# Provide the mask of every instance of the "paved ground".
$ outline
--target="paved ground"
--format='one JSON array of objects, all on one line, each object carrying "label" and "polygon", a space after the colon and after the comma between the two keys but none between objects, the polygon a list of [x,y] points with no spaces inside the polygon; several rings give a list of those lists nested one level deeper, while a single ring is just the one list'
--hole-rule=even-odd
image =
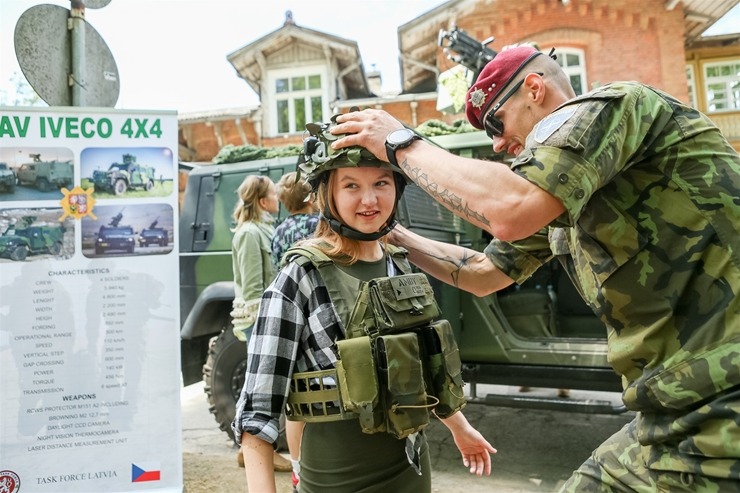
[{"label": "paved ground", "polygon": [[[490,477],[478,478],[467,473],[447,429],[439,423],[432,423],[428,429],[433,469],[433,491],[441,493],[473,493],[494,491],[498,493],[553,493],[587,457],[596,446],[633,417],[629,413],[616,415],[571,413],[567,412],[518,409],[470,404],[465,409],[466,417],[500,450],[494,458],[494,471]],[[237,466],[236,459],[237,449],[219,429],[209,413],[202,384],[195,384],[182,389],[183,444],[183,460],[185,493],[230,493],[247,491],[244,469]],[[589,399],[618,402],[618,394],[573,391],[573,399]],[[278,492],[291,493],[290,473],[277,473]],[[477,392],[518,393],[518,388],[483,386]],[[532,396],[554,396],[555,389],[533,389]]]}]

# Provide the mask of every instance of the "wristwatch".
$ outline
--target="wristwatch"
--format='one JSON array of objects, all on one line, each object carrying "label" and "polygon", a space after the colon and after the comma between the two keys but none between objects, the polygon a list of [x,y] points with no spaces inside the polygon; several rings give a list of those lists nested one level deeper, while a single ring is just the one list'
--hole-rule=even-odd
[{"label": "wristwatch", "polygon": [[388,161],[393,165],[397,167],[399,166],[395,155],[397,150],[405,148],[411,145],[415,140],[421,140],[420,136],[410,129],[406,128],[402,128],[393,131],[387,135],[385,144]]}]

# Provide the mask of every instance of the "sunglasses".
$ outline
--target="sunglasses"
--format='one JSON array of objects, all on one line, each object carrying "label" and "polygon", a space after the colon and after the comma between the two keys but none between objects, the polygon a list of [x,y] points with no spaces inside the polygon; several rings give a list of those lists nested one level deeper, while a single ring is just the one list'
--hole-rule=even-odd
[{"label": "sunglasses", "polygon": [[[502,136],[504,131],[504,125],[503,121],[495,116],[496,113],[505,102],[518,91],[526,79],[521,79],[496,103],[492,109],[486,116],[483,123],[486,134],[490,138]],[[543,76],[544,74],[540,72],[536,72],[539,76]]]}]

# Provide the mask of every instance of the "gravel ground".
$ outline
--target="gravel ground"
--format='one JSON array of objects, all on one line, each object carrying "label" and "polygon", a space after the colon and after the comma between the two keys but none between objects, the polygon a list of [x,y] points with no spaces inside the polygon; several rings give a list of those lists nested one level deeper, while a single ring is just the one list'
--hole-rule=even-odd
[{"label": "gravel ground", "polygon": [[[468,419],[499,450],[493,460],[493,474],[489,477],[472,477],[462,465],[459,454],[448,431],[441,423],[433,422],[427,429],[433,468],[432,484],[434,493],[553,493],[590,454],[592,450],[633,417],[630,413],[611,415],[507,408],[470,404],[463,411]],[[247,493],[245,473],[236,463],[237,448],[224,432],[220,431],[209,412],[202,384],[195,384],[183,389],[182,400],[184,493]],[[618,402],[619,394],[593,393],[572,391],[572,399],[595,399],[601,401]],[[292,493],[290,473],[276,473],[278,493]],[[534,389],[530,395],[554,396],[555,389]],[[518,388],[503,387],[494,389],[498,393],[515,393]]]}]

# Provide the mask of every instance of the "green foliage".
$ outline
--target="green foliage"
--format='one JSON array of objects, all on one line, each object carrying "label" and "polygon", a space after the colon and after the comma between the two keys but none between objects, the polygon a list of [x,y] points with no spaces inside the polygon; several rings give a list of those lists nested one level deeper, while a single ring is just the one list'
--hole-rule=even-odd
[{"label": "green foliage", "polygon": [[302,145],[288,145],[286,146],[271,148],[267,148],[267,158],[273,158],[291,156],[298,156],[302,151]]},{"label": "green foliage", "polygon": [[238,146],[228,144],[221,148],[219,152],[211,161],[215,164],[225,164],[274,158],[288,156],[298,156],[303,147],[296,145],[289,145],[280,147],[270,148],[261,147],[249,144]]},{"label": "green foliage", "polygon": [[8,80],[7,90],[0,90],[0,105],[15,106],[33,106],[37,107],[44,106],[48,106],[33,89],[22,73],[14,72]]},{"label": "green foliage", "polygon": [[479,131],[474,127],[465,119],[459,119],[454,121],[451,125],[439,120],[428,120],[414,129],[421,135],[428,137],[452,134],[459,134]]},{"label": "green foliage", "polygon": [[[293,144],[280,147],[267,148],[248,144],[237,146],[231,144],[227,144],[221,148],[217,155],[211,160],[215,164],[225,164],[243,162],[289,156],[298,156],[302,150],[302,146]],[[443,135],[473,132],[478,131],[464,119],[455,120],[452,124],[447,124],[440,120],[429,120],[415,129],[420,135],[428,137]]]}]

